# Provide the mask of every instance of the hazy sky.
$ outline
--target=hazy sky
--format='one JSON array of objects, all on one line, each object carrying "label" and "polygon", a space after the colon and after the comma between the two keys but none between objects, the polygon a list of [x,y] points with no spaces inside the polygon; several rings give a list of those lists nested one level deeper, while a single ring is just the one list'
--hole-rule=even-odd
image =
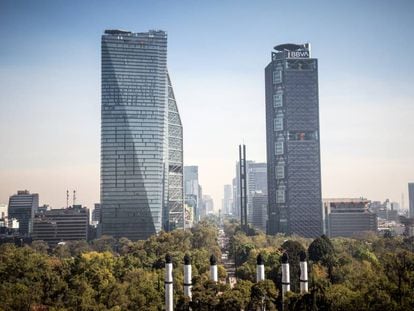
[{"label": "hazy sky", "polygon": [[55,208],[65,206],[67,189],[76,189],[78,201],[90,207],[99,200],[100,132],[100,37],[105,29],[118,28],[138,32],[156,28],[168,31],[168,65],[184,128],[184,165],[199,165],[200,179],[204,192],[213,196],[216,207],[220,207],[224,184],[230,183],[234,175],[239,143],[245,142],[248,160],[266,161],[265,132],[264,67],[269,63],[272,46],[283,43],[312,43],[312,56],[319,59],[320,122],[321,130],[322,186],[324,197],[366,197],[372,200],[400,201],[402,192],[408,206],[407,183],[414,180],[414,1],[153,1],[10,1],[0,0],[0,202],[7,203],[8,197],[20,188],[40,193],[40,201]]}]

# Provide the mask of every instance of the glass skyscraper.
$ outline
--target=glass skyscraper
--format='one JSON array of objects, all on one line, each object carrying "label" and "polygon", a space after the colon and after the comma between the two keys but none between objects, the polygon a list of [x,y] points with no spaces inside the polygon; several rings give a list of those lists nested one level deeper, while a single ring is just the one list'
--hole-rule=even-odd
[{"label": "glass skyscraper", "polygon": [[145,239],[164,228],[168,230],[173,222],[175,227],[182,225],[183,209],[182,173],[183,169],[182,126],[167,69],[167,34],[163,31],[152,31],[139,33],[117,30],[106,30],[102,37],[101,136],[101,234],[128,238],[132,240]]},{"label": "glass skyscraper", "polygon": [[10,224],[13,219],[17,220],[19,224],[19,234],[26,236],[30,236],[32,233],[33,225],[33,221],[35,214],[38,210],[39,206],[39,195],[36,193],[32,194],[27,190],[19,190],[16,195],[12,195],[9,199],[8,210],[8,217]]},{"label": "glass skyscraper", "polygon": [[265,68],[266,104],[267,158],[268,172],[268,198],[269,202],[267,232],[271,234],[281,233],[296,234],[307,237],[314,237],[322,234],[322,211],[319,132],[318,68],[317,59],[311,58],[310,44],[283,44],[275,47],[270,64]]}]

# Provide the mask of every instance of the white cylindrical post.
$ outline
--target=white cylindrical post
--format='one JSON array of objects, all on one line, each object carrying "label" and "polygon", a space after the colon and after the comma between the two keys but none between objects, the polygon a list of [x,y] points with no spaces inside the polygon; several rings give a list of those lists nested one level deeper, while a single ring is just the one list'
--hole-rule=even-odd
[{"label": "white cylindrical post", "polygon": [[210,260],[210,279],[215,282],[219,281],[218,280],[217,262],[216,257],[213,255],[211,255]]},{"label": "white cylindrical post", "polygon": [[288,291],[290,291],[290,273],[288,259],[288,254],[286,253],[285,252],[282,256],[282,294],[283,300],[285,295]]},{"label": "white cylindrical post", "polygon": [[260,253],[257,257],[256,275],[256,281],[259,282],[265,280],[265,274],[264,261]]},{"label": "white cylindrical post", "polygon": [[185,297],[189,297],[191,301],[192,293],[191,294],[192,287],[192,271],[191,260],[190,256],[186,254],[184,258],[184,295]]},{"label": "white cylindrical post", "polygon": [[166,311],[173,311],[173,278],[172,273],[173,269],[172,260],[171,256],[168,253],[165,258],[166,263],[165,264],[165,305]]},{"label": "white cylindrical post", "polygon": [[300,290],[301,294],[307,293],[308,291],[308,273],[307,268],[306,253],[302,251],[300,254]]}]

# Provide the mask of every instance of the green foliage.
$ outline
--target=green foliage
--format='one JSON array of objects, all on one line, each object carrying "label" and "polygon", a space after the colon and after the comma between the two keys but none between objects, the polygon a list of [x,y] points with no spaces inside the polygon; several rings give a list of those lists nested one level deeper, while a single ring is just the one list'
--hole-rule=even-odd
[{"label": "green foliage", "polygon": [[[218,232],[214,219],[209,219],[186,231],[161,232],[145,241],[133,242],[124,238],[117,240],[110,237],[103,237],[88,244],[84,242],[70,242],[50,249],[41,241],[36,241],[30,246],[19,247],[9,244],[0,245],[0,310],[113,310],[162,310],[164,306],[164,274],[165,256],[168,252],[173,258],[174,297],[175,310],[237,310],[276,310],[276,306],[281,306],[281,295],[277,288],[280,284],[280,257],[285,250],[289,255],[292,292],[288,293],[283,303],[285,310],[414,310],[414,267],[413,238],[395,237],[361,236],[356,239],[337,238],[330,240],[323,236],[314,240],[280,235],[271,237],[259,232],[249,236],[238,228],[237,223],[225,223],[225,231],[230,239],[229,251],[237,263],[237,284],[232,289],[224,283],[227,274],[220,261],[218,267],[220,283],[209,282],[209,258],[212,253],[220,260],[221,251],[217,242]],[[299,253],[307,248],[309,255],[309,293],[299,295]],[[193,301],[183,297],[183,258],[185,254],[191,255],[193,271]],[[265,265],[266,281],[255,284],[257,254],[262,254]]]},{"label": "green foliage", "polygon": [[324,235],[322,235],[322,236],[315,239],[310,245],[308,249],[309,257],[309,259],[315,262],[318,262],[324,260],[324,258],[331,256],[334,254],[334,249],[332,244],[330,240]]}]

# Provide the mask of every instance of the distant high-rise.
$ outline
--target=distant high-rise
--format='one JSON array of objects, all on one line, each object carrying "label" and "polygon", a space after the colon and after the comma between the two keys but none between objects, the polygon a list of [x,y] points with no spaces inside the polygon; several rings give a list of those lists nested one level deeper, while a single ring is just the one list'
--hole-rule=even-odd
[{"label": "distant high-rise", "polygon": [[[262,162],[263,163],[258,163],[254,161],[246,161],[247,188],[247,215],[248,223],[252,224],[253,220],[253,196],[259,193],[266,196],[267,194],[267,164]],[[235,215],[239,216],[240,210],[240,182],[239,161],[236,164],[236,177],[233,182],[234,192],[233,197],[233,201],[234,209],[236,213]]]},{"label": "distant high-rise", "polygon": [[152,31],[139,33],[117,30],[106,30],[102,37],[101,132],[101,234],[118,237],[126,237],[132,240],[145,239],[164,228],[168,230],[171,226],[178,227],[182,226],[184,213],[182,183],[183,164],[182,145],[182,126],[167,69],[167,34],[163,31]]},{"label": "distant high-rise", "polygon": [[227,215],[232,214],[232,185],[224,185],[224,194],[222,204],[222,213],[226,214]]},{"label": "distant high-rise", "polygon": [[193,218],[196,223],[199,219],[200,213],[200,204],[202,200],[200,195],[200,191],[198,173],[198,166],[184,166],[184,187],[185,201],[187,205],[191,206],[193,214]]},{"label": "distant high-rise", "polygon": [[34,216],[38,209],[39,205],[39,195],[35,193],[31,194],[27,189],[22,191],[18,191],[16,195],[12,195],[9,199],[8,210],[8,219],[10,223],[15,219],[19,224],[19,234],[26,236],[30,236],[32,231],[33,221]]},{"label": "distant high-rise", "polygon": [[265,68],[266,100],[267,163],[268,167],[268,195],[269,205],[268,226],[267,230],[269,234],[284,233],[301,235],[307,237],[314,237],[322,234],[322,210],[319,131],[318,74],[317,59],[311,58],[310,44],[283,44],[275,47],[270,64]]},{"label": "distant high-rise", "polygon": [[267,195],[261,192],[257,192],[252,195],[252,221],[251,223],[254,228],[259,229],[265,232],[266,231],[267,215],[267,210],[268,200]]},{"label": "distant high-rise", "polygon": [[[248,161],[247,168],[247,185],[248,191],[247,210],[248,222],[253,224],[253,214],[255,213],[257,215],[267,211],[267,206],[264,211],[256,211],[256,213],[254,211],[253,197],[258,194],[262,194],[267,199],[267,163],[257,163],[252,161]],[[265,205],[256,205],[256,207],[263,206]],[[264,200],[262,197],[262,201]]]},{"label": "distant high-rise", "polygon": [[202,216],[207,216],[207,215],[215,213],[214,212],[214,202],[211,196],[209,195],[203,195],[203,202],[205,211],[205,215]]},{"label": "distant high-rise", "polygon": [[414,183],[410,183],[408,184],[409,200],[409,216],[410,218],[414,218]]},{"label": "distant high-rise", "polygon": [[7,204],[0,204],[0,219],[5,219],[7,217],[7,213],[8,209]]},{"label": "distant high-rise", "polygon": [[101,204],[99,203],[95,203],[94,206],[94,208],[92,212],[92,219],[91,219],[94,224],[95,222],[95,224],[100,222],[101,212]]}]

